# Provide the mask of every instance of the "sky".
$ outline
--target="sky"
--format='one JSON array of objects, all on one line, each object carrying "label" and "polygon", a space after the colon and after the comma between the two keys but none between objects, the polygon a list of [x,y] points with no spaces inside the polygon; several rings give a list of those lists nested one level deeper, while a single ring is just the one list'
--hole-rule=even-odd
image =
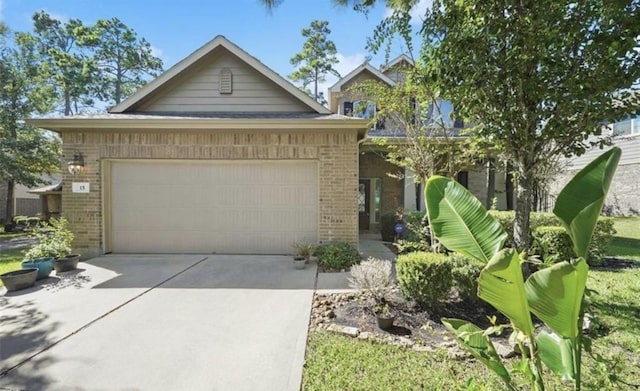
[{"label": "sky", "polygon": [[[343,77],[363,62],[370,53],[365,50],[366,38],[372,36],[375,27],[390,11],[385,8],[382,1],[366,16],[347,7],[335,6],[331,0],[286,0],[270,12],[257,0],[55,0],[0,0],[0,19],[14,31],[32,31],[31,17],[36,11],[43,10],[61,20],[76,18],[87,24],[92,24],[99,19],[118,18],[150,42],[156,55],[163,60],[165,70],[179,61],[218,35],[223,35],[279,74],[285,77],[295,69],[288,60],[302,49],[304,39],[300,32],[314,20],[327,20],[332,31],[329,37],[335,44],[338,52],[336,69]],[[413,12],[413,21],[417,31],[429,0],[421,0]],[[391,59],[407,51],[398,41],[391,50]],[[372,57],[371,64],[377,67],[384,63],[384,52]],[[326,89],[338,80],[330,75],[319,88],[326,93]]]}]

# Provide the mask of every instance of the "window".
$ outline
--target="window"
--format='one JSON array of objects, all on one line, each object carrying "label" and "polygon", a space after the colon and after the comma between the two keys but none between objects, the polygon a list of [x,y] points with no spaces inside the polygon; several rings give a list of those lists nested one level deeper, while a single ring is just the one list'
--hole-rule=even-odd
[{"label": "window", "polygon": [[466,171],[462,171],[458,173],[457,176],[456,180],[463,186],[468,189],[468,172]]},{"label": "window", "polygon": [[635,135],[640,134],[640,116],[635,118],[628,117],[621,121],[617,122],[613,124],[613,136],[631,135]]},{"label": "window", "polygon": [[464,121],[457,119],[452,119],[453,110],[454,108],[452,103],[446,100],[437,99],[436,103],[429,106],[427,114],[427,123],[434,122],[436,126],[442,124],[448,128],[460,128],[464,127]]},{"label": "window", "polygon": [[355,117],[369,119],[374,118],[376,112],[376,108],[374,102],[364,101],[352,101],[353,109],[353,116]]}]

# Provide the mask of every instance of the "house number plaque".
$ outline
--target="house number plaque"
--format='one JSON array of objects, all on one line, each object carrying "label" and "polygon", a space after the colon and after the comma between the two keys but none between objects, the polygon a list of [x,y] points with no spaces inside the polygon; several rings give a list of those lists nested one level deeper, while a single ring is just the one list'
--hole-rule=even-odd
[{"label": "house number plaque", "polygon": [[72,192],[75,193],[89,193],[90,191],[90,183],[88,182],[72,182]]}]

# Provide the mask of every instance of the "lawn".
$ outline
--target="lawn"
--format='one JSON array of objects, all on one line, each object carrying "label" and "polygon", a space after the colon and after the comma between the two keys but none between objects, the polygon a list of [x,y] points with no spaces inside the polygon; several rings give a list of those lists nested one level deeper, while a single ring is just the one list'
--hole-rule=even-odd
[{"label": "lawn", "polygon": [[[418,352],[405,348],[383,345],[323,332],[312,332],[309,337],[303,384],[303,390],[451,390],[473,378],[477,390],[486,390],[502,389],[501,384],[493,374],[474,360],[448,360],[446,351]],[[606,390],[640,390],[640,328],[640,267],[613,270],[593,269],[589,272],[588,288],[596,292],[591,298],[596,316],[594,323],[593,349],[602,359],[598,362],[586,352],[583,357],[583,388]],[[608,252],[609,256],[640,261],[640,218],[616,218],[615,227],[618,232]],[[547,385],[550,390],[569,390],[573,388],[554,379]],[[617,377],[620,381],[616,383],[611,382]],[[518,360],[512,360],[514,366]]]},{"label": "lawn", "polygon": [[634,260],[640,262],[640,217],[620,217],[615,219],[615,223],[614,226],[617,232],[608,250],[608,255],[614,257]]}]

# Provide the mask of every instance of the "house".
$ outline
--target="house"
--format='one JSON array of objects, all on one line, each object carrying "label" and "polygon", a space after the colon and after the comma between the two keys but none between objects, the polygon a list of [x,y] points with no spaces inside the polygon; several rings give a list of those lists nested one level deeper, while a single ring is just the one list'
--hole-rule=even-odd
[{"label": "house", "polygon": [[27,121],[33,125],[58,132],[62,137],[64,158],[71,162],[70,170],[63,169],[62,210],[75,234],[74,248],[87,257],[109,252],[126,253],[237,253],[280,254],[292,252],[291,244],[296,241],[324,242],[342,240],[356,244],[358,239],[358,168],[359,146],[368,131],[368,120],[333,113],[224,37],[217,36],[105,114],[56,118],[35,118]]},{"label": "house", "polygon": [[[610,125],[602,136],[611,137],[614,145],[621,148],[621,157],[603,208],[603,213],[610,215],[640,215],[640,116],[630,117]],[[549,198],[555,199],[562,188],[573,176],[573,175],[605,151],[598,148],[591,148],[580,156],[571,158],[563,162],[566,166],[561,174],[552,185]]]},{"label": "house", "polygon": [[[379,231],[382,216],[399,210],[408,211],[425,211],[423,184],[416,184],[415,176],[410,170],[393,165],[385,159],[385,147],[375,139],[386,139],[388,143],[402,143],[406,136],[406,132],[402,127],[386,121],[374,123],[368,134],[368,138],[361,143],[359,151],[359,227],[361,231]],[[350,87],[367,80],[373,80],[392,87],[403,81],[407,67],[413,67],[414,63],[407,55],[401,55],[378,69],[365,62],[336,82],[329,90],[329,108],[336,114],[372,119],[376,111],[375,105],[371,102],[359,100],[350,91]],[[460,172],[457,179],[488,207],[495,204],[498,209],[506,209],[511,200],[507,195],[507,178],[502,170],[497,170],[488,162],[483,162],[473,166],[470,170]],[[443,120],[454,130],[458,131],[465,125],[451,117],[453,107],[450,102],[441,100],[437,107]],[[495,184],[495,192],[488,191],[488,185],[493,180]]]},{"label": "house", "polygon": [[[13,199],[14,197],[12,216],[34,216],[42,211],[40,202],[37,195],[29,193],[29,189],[25,186],[19,184],[14,186]],[[0,183],[0,207],[3,212],[0,215],[4,217],[4,212],[7,203],[8,189],[8,183]]]}]

